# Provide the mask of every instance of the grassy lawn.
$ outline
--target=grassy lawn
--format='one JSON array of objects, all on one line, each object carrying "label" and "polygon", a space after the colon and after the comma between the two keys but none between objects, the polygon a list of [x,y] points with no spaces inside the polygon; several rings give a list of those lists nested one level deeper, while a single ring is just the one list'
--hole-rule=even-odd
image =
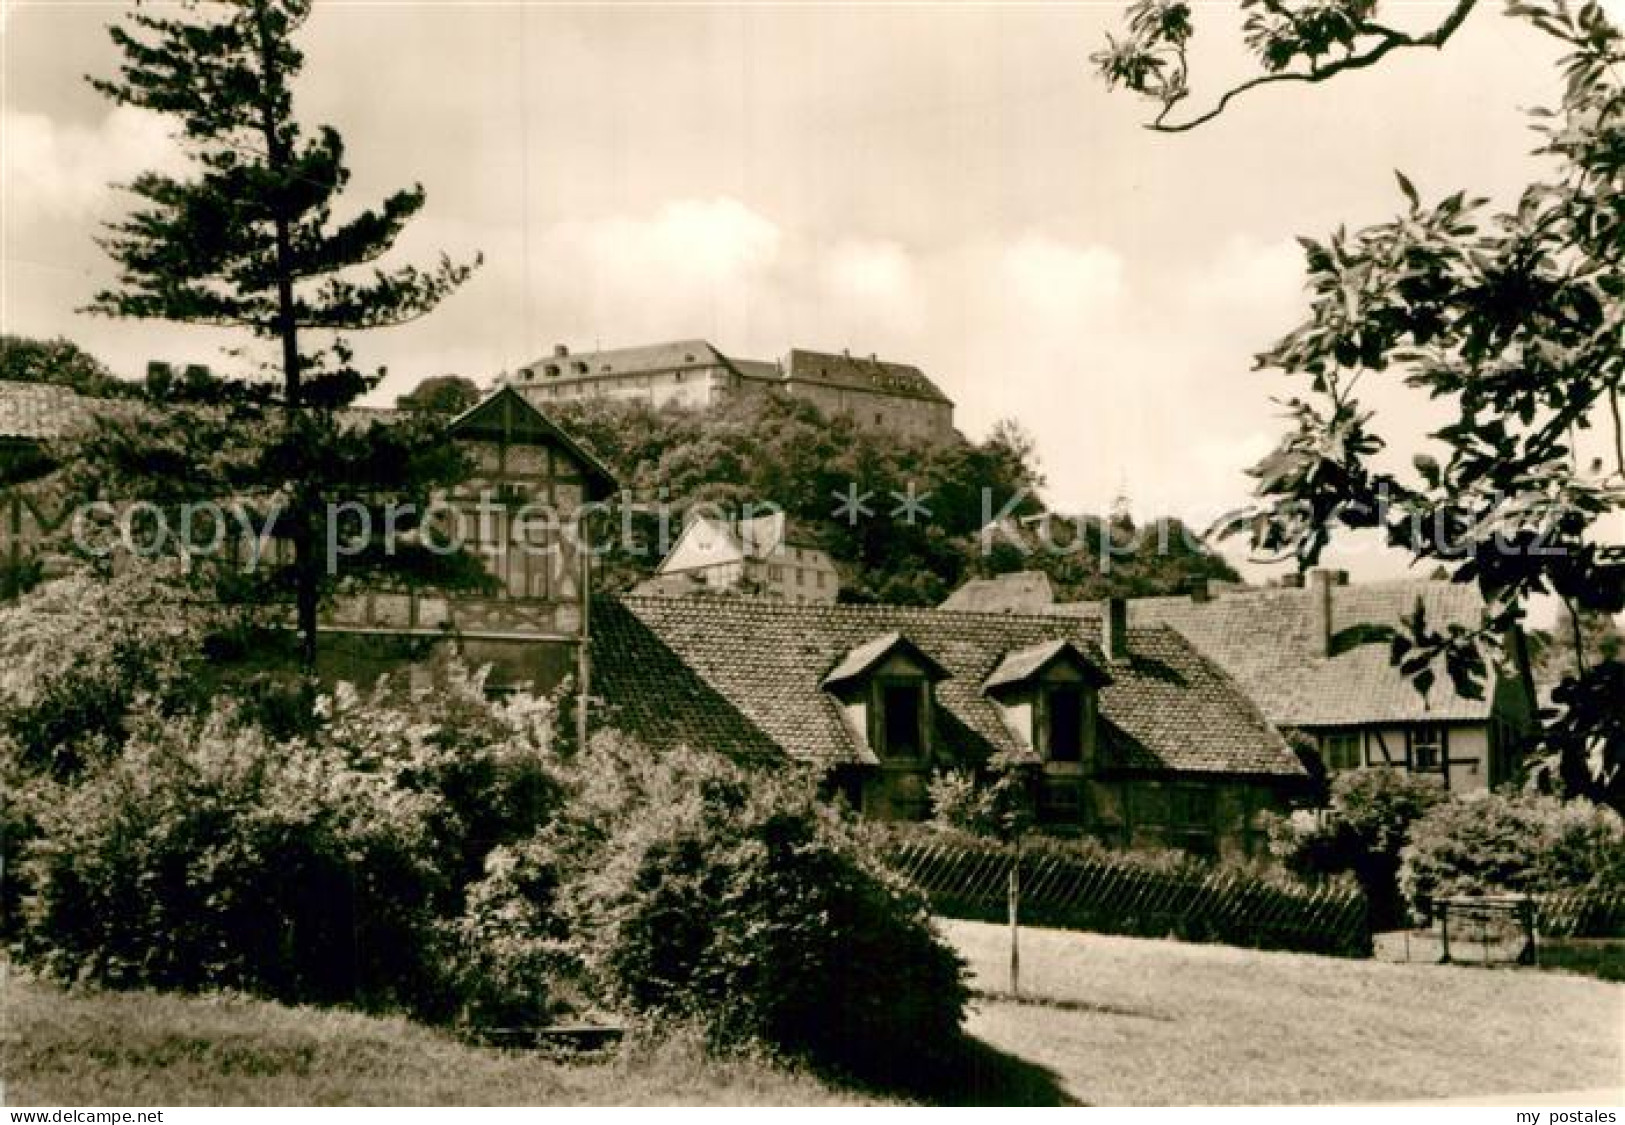
[{"label": "grassy lawn", "polygon": [[[1023,1003],[985,997],[976,1001],[968,1026],[974,1036],[953,1090],[935,1091],[930,1099],[956,1102],[1140,1104],[1344,1102],[1608,1089],[1625,1084],[1625,985],[1553,972],[1362,962],[1056,931],[1023,930]],[[440,1032],[399,1020],[235,998],[191,998],[148,993],[69,992],[14,976],[4,988],[0,1067],[10,1104],[614,1104],[823,1105],[871,1103],[876,1098],[757,1060],[712,1061],[690,1046],[630,1049],[604,1062],[562,1062],[533,1054],[472,1047]],[[1005,988],[1007,933],[999,926],[945,920],[944,929],[971,964],[978,988],[991,995]]]},{"label": "grassy lawn", "polygon": [[703,1061],[696,1051],[670,1047],[600,1063],[563,1063],[529,1053],[476,1048],[408,1021],[317,1009],[298,1009],[247,999],[191,998],[147,993],[69,993],[13,976],[4,989],[4,1028],[0,1062],[8,1105],[329,1105],[574,1104],[839,1105],[870,1100],[757,1061]]},{"label": "grassy lawn", "polygon": [[[1049,1070],[1066,1093],[1088,1104],[1289,1103],[1370,1101],[1607,1089],[1625,1084],[1625,986],[1556,972],[1365,962],[1045,930],[1022,931],[1022,992],[1046,1003],[981,999],[969,1022],[970,1031],[991,1046]],[[943,927],[971,964],[979,989],[1001,993],[1007,984],[1008,936],[1003,926],[946,920]]]}]

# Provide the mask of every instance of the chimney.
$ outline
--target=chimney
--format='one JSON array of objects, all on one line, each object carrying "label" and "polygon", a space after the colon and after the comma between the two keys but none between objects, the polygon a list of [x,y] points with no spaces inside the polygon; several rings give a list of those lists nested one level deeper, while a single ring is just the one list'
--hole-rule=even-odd
[{"label": "chimney", "polygon": [[553,356],[556,358],[562,358],[566,357],[570,354],[568,346],[563,344],[555,344],[553,350]]},{"label": "chimney", "polygon": [[1101,646],[1108,659],[1115,660],[1124,658],[1127,653],[1127,604],[1125,598],[1113,596],[1105,600],[1101,621]]},{"label": "chimney", "polygon": [[1189,594],[1192,602],[1200,604],[1210,602],[1211,594],[1209,582],[1206,578],[1197,578],[1190,581],[1189,586]]},{"label": "chimney", "polygon": [[1331,655],[1334,629],[1333,610],[1333,588],[1336,583],[1336,573],[1323,569],[1317,569],[1309,572],[1308,581],[1310,612],[1310,641],[1323,658]]}]

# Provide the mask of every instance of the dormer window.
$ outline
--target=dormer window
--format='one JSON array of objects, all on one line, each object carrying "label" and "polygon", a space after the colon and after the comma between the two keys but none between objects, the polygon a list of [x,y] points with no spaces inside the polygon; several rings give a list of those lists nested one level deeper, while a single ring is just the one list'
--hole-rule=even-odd
[{"label": "dormer window", "polygon": [[1079,686],[1052,686],[1046,689],[1047,732],[1048,736],[1045,756],[1048,760],[1060,762],[1082,762],[1084,746],[1085,696]]},{"label": "dormer window", "polygon": [[883,758],[917,758],[923,756],[926,746],[924,723],[927,706],[927,685],[924,681],[884,682],[879,683],[881,743],[876,748]]},{"label": "dormer window", "polygon": [[853,734],[881,761],[915,762],[930,758],[933,745],[933,685],[948,675],[940,664],[899,633],[892,631],[850,650],[824,679],[822,686],[840,701]]},{"label": "dormer window", "polygon": [[998,704],[1011,731],[1043,762],[1059,766],[1089,768],[1094,761],[1097,738],[1099,689],[1112,681],[1109,675],[1076,644],[1064,638],[1007,653],[984,683],[983,691]]}]

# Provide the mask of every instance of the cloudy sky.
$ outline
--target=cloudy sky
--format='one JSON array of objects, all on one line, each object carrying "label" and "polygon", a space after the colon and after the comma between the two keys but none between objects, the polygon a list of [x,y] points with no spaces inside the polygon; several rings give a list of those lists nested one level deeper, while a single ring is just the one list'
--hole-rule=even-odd
[{"label": "cloudy sky", "polygon": [[[1556,101],[1554,53],[1540,35],[1487,2],[1443,53],[1401,57],[1322,87],[1260,92],[1205,129],[1175,138],[1145,131],[1146,105],[1102,89],[1085,62],[1120,16],[1118,0],[1078,4],[636,5],[320,0],[303,37],[309,64],[298,93],[304,117],[338,126],[349,144],[357,202],[420,180],[429,204],[402,244],[402,257],[483,251],[487,266],[435,315],[411,327],[355,339],[362,359],[389,366],[386,400],[428,375],[455,371],[485,382],[562,342],[581,349],[698,336],[742,357],[772,358],[793,344],[917,362],[957,400],[960,427],[974,437],[1012,416],[1036,437],[1053,504],[1100,511],[1122,490],[1142,515],[1169,510],[1203,522],[1246,497],[1243,470],[1281,428],[1271,396],[1291,389],[1282,378],[1250,372],[1250,356],[1296,322],[1304,306],[1296,236],[1380,220],[1399,208],[1395,167],[1432,197],[1464,187],[1505,199],[1538,169],[1520,108]],[[116,57],[103,29],[119,4],[4,0],[4,330],[73,337],[128,375],[152,360],[219,362],[220,339],[198,329],[99,320],[75,313],[110,271],[93,240],[98,224],[128,204],[108,183],[176,160],[163,124],[99,100],[81,76],[111,73]],[[1201,5],[1197,81],[1213,91],[1241,69],[1232,3]],[[1378,400],[1398,433],[1420,434],[1428,417],[1400,393]],[[1395,23],[1436,21],[1444,3],[1396,4]],[[1392,572],[1395,563],[1362,551],[1343,560],[1362,576]]]}]

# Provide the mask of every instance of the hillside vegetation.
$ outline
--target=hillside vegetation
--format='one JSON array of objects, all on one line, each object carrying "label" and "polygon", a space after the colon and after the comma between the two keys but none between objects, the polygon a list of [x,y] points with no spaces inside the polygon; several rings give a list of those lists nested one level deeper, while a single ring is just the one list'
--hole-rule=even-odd
[{"label": "hillside vegetation", "polygon": [[[546,405],[548,413],[606,462],[642,512],[618,513],[604,583],[611,589],[625,589],[651,574],[663,556],[659,504],[667,505],[665,546],[669,549],[689,509],[701,503],[726,516],[760,514],[775,505],[787,513],[800,539],[828,550],[842,571],[843,601],[934,605],[966,579],[1022,569],[1042,570],[1065,599],[1182,592],[1196,578],[1235,580],[1235,571],[1173,520],[1154,520],[1139,528],[1126,520],[1048,513],[1041,494],[1045,483],[1032,441],[1012,422],[1001,423],[987,440],[938,443],[861,429],[846,417],[828,419],[808,403],[775,398],[739,401],[702,410],[603,400]],[[925,505],[911,522],[899,508],[909,494]],[[989,519],[1004,518],[1010,533],[981,535]],[[846,496],[861,498],[866,512],[840,508]]]}]

